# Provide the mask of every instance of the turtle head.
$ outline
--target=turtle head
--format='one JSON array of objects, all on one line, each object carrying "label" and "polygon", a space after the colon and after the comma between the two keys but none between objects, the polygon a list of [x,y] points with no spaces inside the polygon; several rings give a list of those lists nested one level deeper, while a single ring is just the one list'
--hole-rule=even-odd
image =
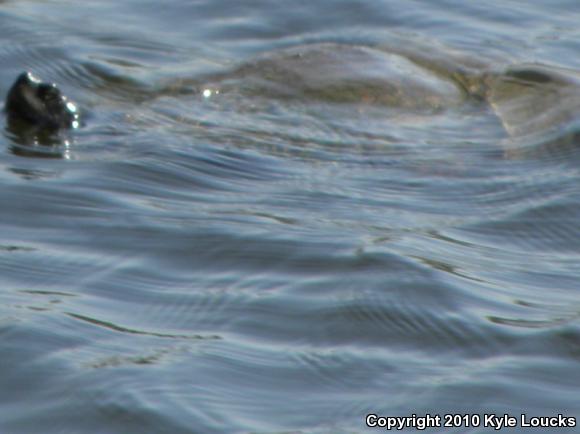
[{"label": "turtle head", "polygon": [[66,98],[54,84],[42,82],[29,72],[23,72],[19,76],[7,94],[5,109],[10,121],[23,121],[32,126],[49,129],[69,128],[78,126],[78,112],[76,106]]}]

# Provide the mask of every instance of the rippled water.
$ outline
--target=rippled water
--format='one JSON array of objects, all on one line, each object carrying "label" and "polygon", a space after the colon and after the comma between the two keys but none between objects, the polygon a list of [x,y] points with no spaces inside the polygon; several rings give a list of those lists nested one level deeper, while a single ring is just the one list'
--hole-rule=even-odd
[{"label": "rippled water", "polygon": [[[580,80],[580,9],[575,1],[498,2],[327,0],[294,3],[266,1],[73,2],[0,1],[0,91],[3,96],[22,69],[54,82],[83,109],[84,127],[60,134],[54,146],[36,145],[6,129],[1,136],[0,169],[0,432],[11,433],[375,433],[364,424],[367,413],[388,416],[476,414],[483,418],[477,426],[431,427],[423,432],[494,433],[483,417],[492,413],[517,417],[518,426],[501,432],[578,432],[578,427],[523,429],[519,417],[557,416],[580,418],[580,148],[577,134]],[[507,77],[506,65],[528,65],[517,77],[544,68],[533,80],[564,74],[571,87],[558,86],[528,112],[472,97],[455,105],[427,105],[426,110],[380,103],[374,80],[382,80],[381,69],[363,63],[356,49],[374,54],[405,50],[453,65],[462,63],[452,53],[463,53],[479,74]],[[340,86],[329,93],[305,92],[285,63],[298,47],[331,47],[310,59],[307,48],[297,73],[312,66],[308,82],[328,83],[332,76],[366,78],[348,95]],[[337,61],[353,58],[331,70],[320,67],[326,54]]]}]

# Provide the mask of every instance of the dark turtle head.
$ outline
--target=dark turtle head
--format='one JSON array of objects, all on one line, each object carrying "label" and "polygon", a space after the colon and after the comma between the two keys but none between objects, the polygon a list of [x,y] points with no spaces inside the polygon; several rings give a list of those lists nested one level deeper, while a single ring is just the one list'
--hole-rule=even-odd
[{"label": "dark turtle head", "polygon": [[25,72],[20,75],[8,93],[5,106],[9,121],[22,121],[35,127],[53,129],[77,127],[79,119],[76,105],[68,100],[55,85],[42,82],[29,72]]}]

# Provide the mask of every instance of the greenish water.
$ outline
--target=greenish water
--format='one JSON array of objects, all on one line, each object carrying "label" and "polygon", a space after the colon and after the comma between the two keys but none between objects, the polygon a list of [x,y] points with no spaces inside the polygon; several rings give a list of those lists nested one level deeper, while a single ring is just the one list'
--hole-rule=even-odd
[{"label": "greenish water", "polygon": [[[495,433],[485,415],[515,416],[518,425],[497,432],[575,433],[578,427],[525,428],[521,417],[580,417],[580,230],[580,151],[576,75],[580,68],[580,7],[574,2],[336,1],[300,2],[169,1],[164,2],[1,1],[0,10],[0,92],[3,97],[18,74],[27,69],[56,84],[84,110],[84,127],[58,136],[56,146],[33,145],[34,137],[20,137],[5,129],[0,139],[0,432],[12,434],[255,433],[350,433],[387,431],[365,426],[365,416],[441,415],[441,425],[423,433]],[[539,98],[504,100],[496,95],[469,95],[454,83],[456,68],[480,85],[491,77],[554,77],[566,77]],[[396,76],[400,83],[422,76],[402,59],[393,69],[393,50],[433,59],[422,83],[452,100],[428,99],[425,111],[399,102],[424,98],[425,92],[385,102],[380,93]],[[445,414],[480,416],[444,427]],[[513,95],[531,95],[521,80]],[[509,65],[528,65],[515,72],[507,73]]]}]

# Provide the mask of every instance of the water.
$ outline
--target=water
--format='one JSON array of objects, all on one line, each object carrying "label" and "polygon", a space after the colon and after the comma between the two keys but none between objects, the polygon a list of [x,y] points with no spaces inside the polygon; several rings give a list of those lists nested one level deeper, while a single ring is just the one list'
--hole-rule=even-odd
[{"label": "water", "polygon": [[[450,109],[418,111],[375,104],[364,95],[347,103],[252,88],[255,82],[234,72],[256,58],[274,58],[293,46],[327,43],[367,47],[433,44],[435,56],[449,56],[441,47],[450,47],[500,72],[508,64],[538,64],[580,72],[580,9],[575,1],[520,2],[390,1],[247,2],[174,0],[167,2],[0,1],[0,92],[3,96],[22,69],[54,82],[84,110],[85,126],[59,136],[57,147],[36,146],[6,130],[1,137],[0,191],[0,432],[13,434],[36,433],[345,433],[378,432],[365,426],[365,415],[395,416],[476,414],[481,420],[460,421],[455,427],[430,427],[424,433],[494,433],[484,415],[516,416],[518,425],[500,432],[578,432],[578,427],[523,429],[520,415],[580,417],[580,307],[579,284],[580,152],[575,135],[579,122],[573,115],[524,137],[510,137],[488,104],[474,100]],[[545,107],[561,116],[566,103]]]}]

